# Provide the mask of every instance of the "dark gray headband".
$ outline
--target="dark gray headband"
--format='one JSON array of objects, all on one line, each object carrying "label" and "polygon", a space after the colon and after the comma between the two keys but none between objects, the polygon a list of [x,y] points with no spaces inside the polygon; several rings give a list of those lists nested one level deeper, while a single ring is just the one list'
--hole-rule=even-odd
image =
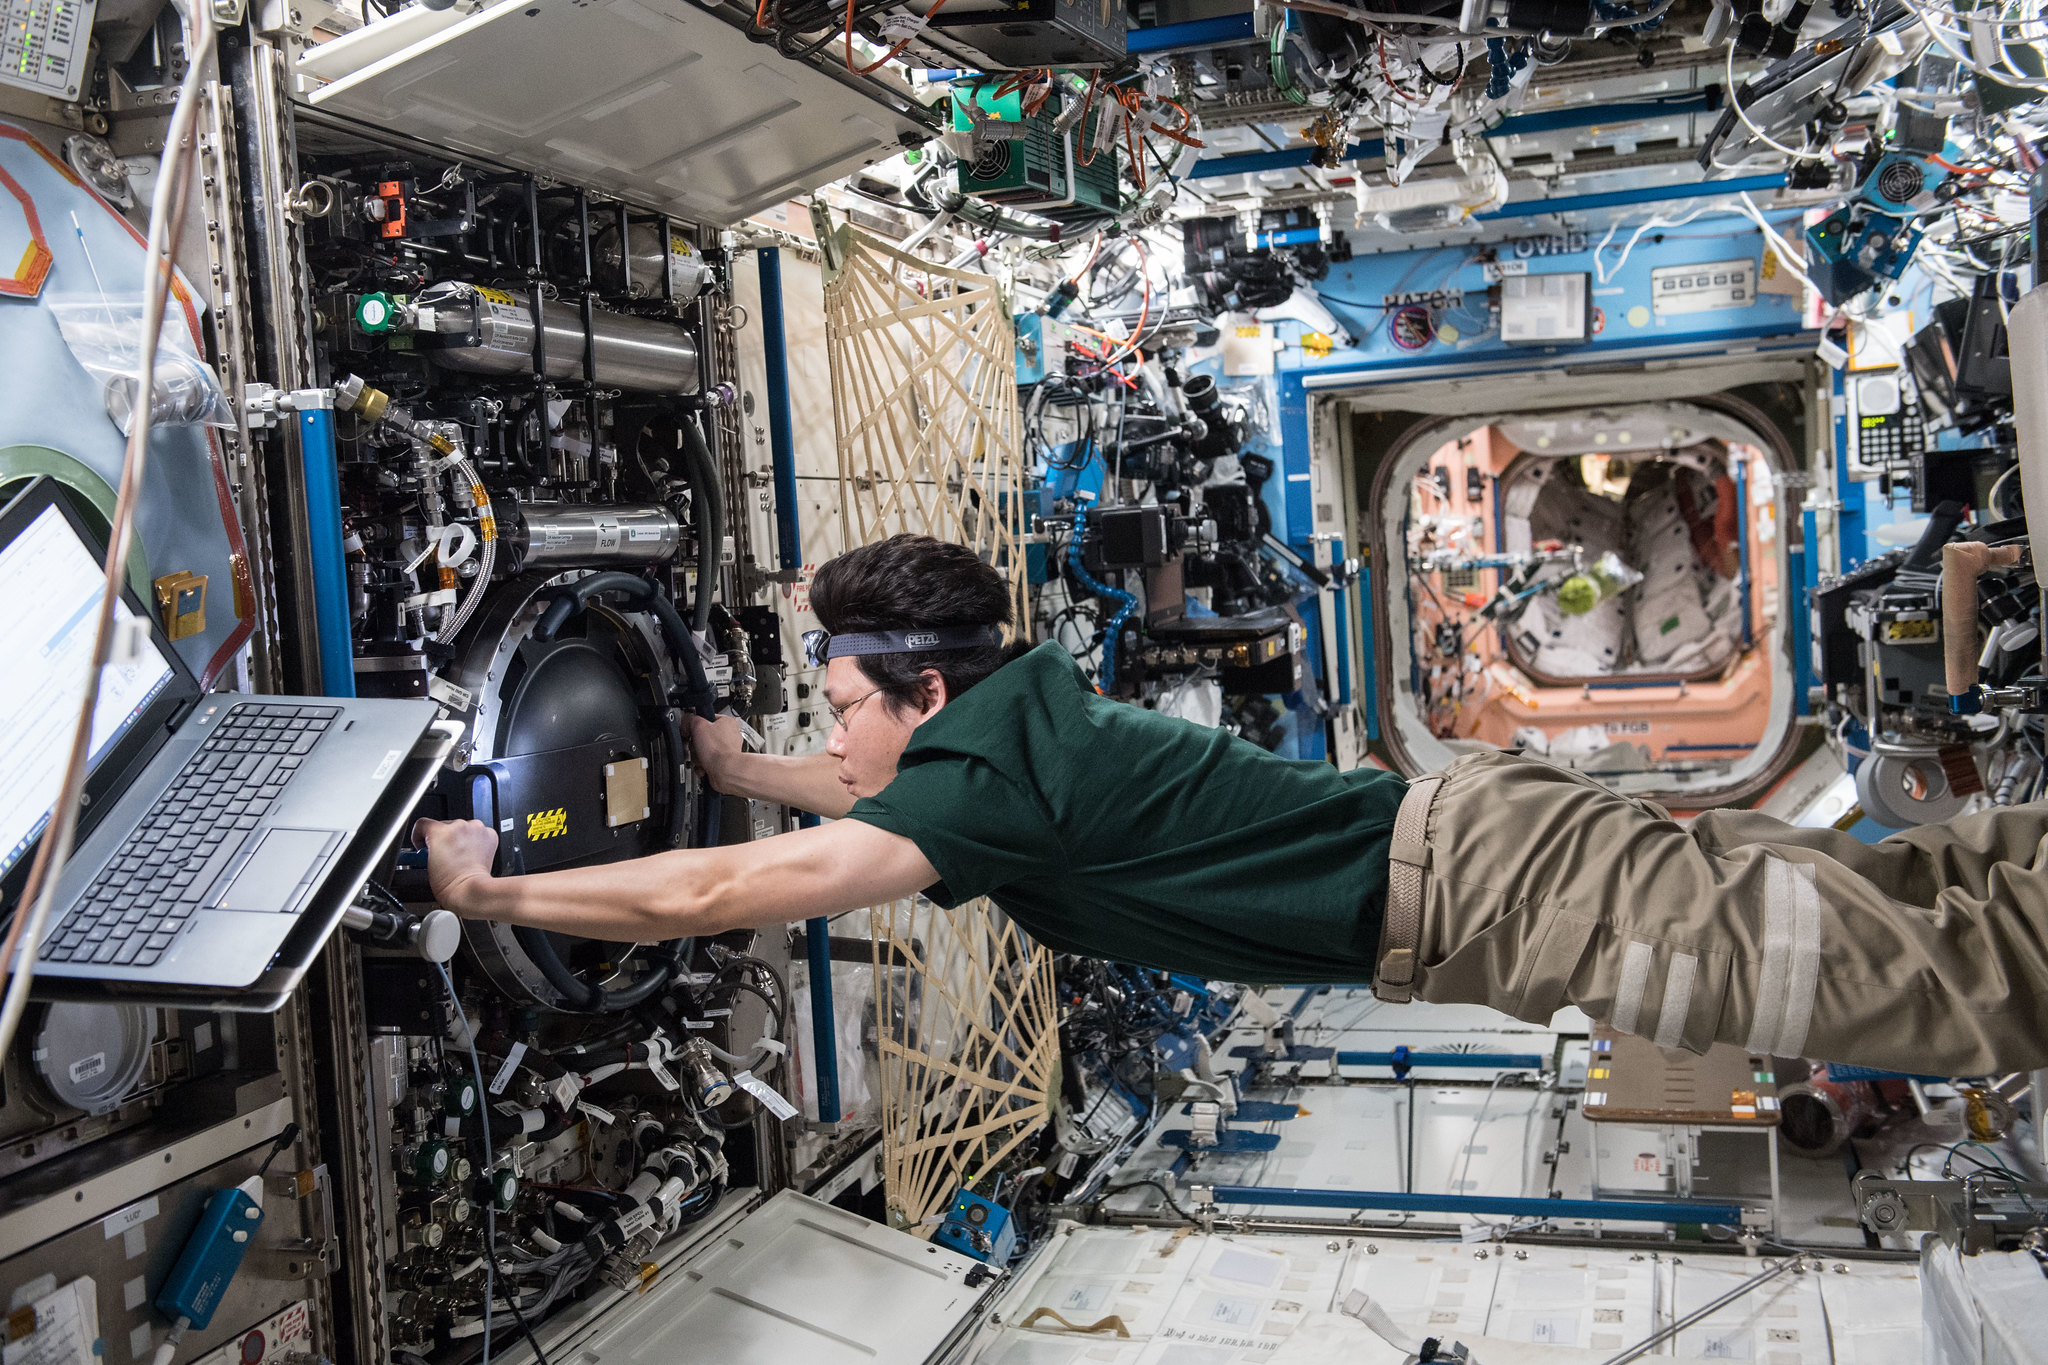
[{"label": "dark gray headband", "polygon": [[995,646],[1002,644],[1001,628],[994,626],[944,627],[898,631],[852,632],[834,635],[820,630],[806,633],[804,641],[807,654],[814,665],[839,657],[959,650]]}]

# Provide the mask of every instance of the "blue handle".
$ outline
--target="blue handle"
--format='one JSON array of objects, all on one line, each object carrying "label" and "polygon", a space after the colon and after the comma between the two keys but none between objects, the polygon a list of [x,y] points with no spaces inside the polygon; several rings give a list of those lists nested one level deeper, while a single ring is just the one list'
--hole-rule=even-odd
[{"label": "blue handle", "polygon": [[310,545],[310,570],[314,596],[321,691],[328,696],[351,697],[355,696],[348,588],[332,408],[309,408],[299,413],[306,515]]}]

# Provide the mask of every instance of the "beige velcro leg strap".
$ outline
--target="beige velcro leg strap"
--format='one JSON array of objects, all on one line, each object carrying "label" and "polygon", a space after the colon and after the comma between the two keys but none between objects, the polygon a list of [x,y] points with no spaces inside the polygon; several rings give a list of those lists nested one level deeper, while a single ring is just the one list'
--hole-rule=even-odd
[{"label": "beige velcro leg strap", "polygon": [[1431,860],[1426,839],[1428,813],[1443,779],[1436,775],[1412,783],[1397,812],[1390,841],[1387,890],[1381,938],[1381,956],[1375,973],[1374,992],[1377,998],[1391,1003],[1406,1003],[1412,1000],[1416,953],[1420,945],[1423,902],[1423,878]]}]

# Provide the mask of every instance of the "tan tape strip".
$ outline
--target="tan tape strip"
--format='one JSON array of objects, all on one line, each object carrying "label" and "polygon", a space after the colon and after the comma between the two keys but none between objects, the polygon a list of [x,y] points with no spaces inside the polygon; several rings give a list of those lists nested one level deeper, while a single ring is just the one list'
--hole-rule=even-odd
[{"label": "tan tape strip", "polygon": [[1674,954],[1669,966],[1654,1041],[1659,1048],[1676,1049],[1682,1045],[1698,971],[1698,958],[1691,954]]},{"label": "tan tape strip", "polygon": [[1041,1307],[1035,1310],[1017,1325],[1021,1328],[1030,1328],[1042,1320],[1051,1319],[1067,1331],[1084,1334],[1099,1334],[1113,1331],[1119,1338],[1128,1338],[1132,1335],[1120,1316],[1108,1316],[1088,1325],[1076,1324],[1049,1307]]},{"label": "tan tape strip", "polygon": [[1412,997],[1415,950],[1419,947],[1423,904],[1423,876],[1428,857],[1426,838],[1428,813],[1442,779],[1430,776],[1412,784],[1397,810],[1390,840],[1390,857],[1381,941],[1383,952],[1375,973],[1374,994],[1383,1001],[1406,1004]]}]

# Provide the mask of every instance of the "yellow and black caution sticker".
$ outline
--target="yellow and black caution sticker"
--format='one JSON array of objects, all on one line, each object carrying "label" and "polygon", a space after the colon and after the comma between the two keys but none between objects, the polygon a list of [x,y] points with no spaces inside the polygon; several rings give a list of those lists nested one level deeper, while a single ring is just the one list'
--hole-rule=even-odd
[{"label": "yellow and black caution sticker", "polygon": [[526,818],[526,837],[530,842],[559,836],[565,834],[567,829],[567,815],[565,807],[531,813]]}]

